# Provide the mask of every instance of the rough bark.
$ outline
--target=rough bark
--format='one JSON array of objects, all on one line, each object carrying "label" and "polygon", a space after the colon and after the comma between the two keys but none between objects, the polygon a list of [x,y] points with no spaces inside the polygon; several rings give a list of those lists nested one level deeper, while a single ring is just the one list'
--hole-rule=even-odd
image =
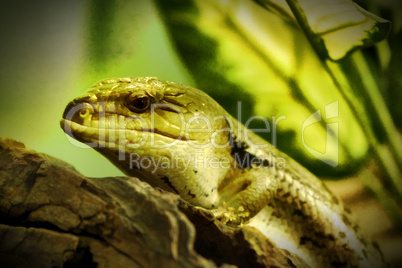
[{"label": "rough bark", "polygon": [[80,265],[87,267],[259,267],[302,267],[306,265],[299,258],[279,248],[257,230],[248,226],[236,229],[232,229],[219,222],[210,222],[201,215],[198,210],[182,200],[176,195],[155,189],[136,178],[125,177],[89,178],[79,173],[69,164],[50,156],[27,149],[23,144],[7,138],[0,138],[0,267],[68,267]]}]

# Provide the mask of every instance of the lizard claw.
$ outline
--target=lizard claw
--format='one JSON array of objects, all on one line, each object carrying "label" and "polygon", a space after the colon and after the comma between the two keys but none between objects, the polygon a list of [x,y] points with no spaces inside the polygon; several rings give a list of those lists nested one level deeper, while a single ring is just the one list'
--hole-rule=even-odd
[{"label": "lizard claw", "polygon": [[206,209],[202,207],[196,207],[196,208],[201,215],[207,219],[211,221],[219,220],[220,219],[224,217],[224,210],[222,209]]},{"label": "lizard claw", "polygon": [[213,210],[202,208],[204,207],[195,207],[198,212],[205,218],[211,221],[214,221],[216,219],[212,211]]},{"label": "lizard claw", "polygon": [[224,208],[210,209],[206,209],[202,207],[196,207],[197,211],[205,218],[210,221],[213,221],[218,220],[226,224],[230,223],[231,224],[238,225],[244,223],[246,220],[246,218],[242,218],[248,216],[248,214],[243,216],[244,212],[242,211],[235,211],[232,209],[228,210],[222,209]]}]

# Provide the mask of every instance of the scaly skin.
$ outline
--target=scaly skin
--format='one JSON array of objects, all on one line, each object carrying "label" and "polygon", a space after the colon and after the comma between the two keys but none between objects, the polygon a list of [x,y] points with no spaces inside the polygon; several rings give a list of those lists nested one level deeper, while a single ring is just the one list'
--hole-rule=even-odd
[{"label": "scaly skin", "polygon": [[75,99],[68,104],[61,121],[62,129],[72,137],[89,145],[102,154],[129,176],[136,176],[152,185],[177,194],[193,205],[209,211],[218,219],[232,226],[252,225],[259,229],[279,246],[297,254],[313,267],[385,267],[380,251],[360,233],[359,227],[350,221],[350,213],[335,196],[331,194],[321,181],[285,154],[277,150],[235,120],[218,104],[202,91],[180,84],[161,81],[155,78],[116,78],[102,81],[94,85],[85,96]]}]

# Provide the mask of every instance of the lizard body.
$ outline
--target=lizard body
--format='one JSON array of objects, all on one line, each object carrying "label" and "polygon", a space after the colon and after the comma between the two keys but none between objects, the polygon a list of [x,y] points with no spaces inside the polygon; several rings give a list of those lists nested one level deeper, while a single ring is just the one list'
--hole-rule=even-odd
[{"label": "lizard body", "polygon": [[91,146],[106,157],[129,176],[136,176],[152,185],[177,194],[191,204],[211,211],[216,218],[234,226],[246,224],[256,227],[279,246],[301,256],[311,267],[385,267],[380,251],[361,234],[357,225],[350,220],[350,212],[343,205],[324,185],[321,181],[285,154],[276,149],[234,119],[218,104],[202,91],[183,85],[149,78],[116,78],[104,80],[96,84],[83,96],[75,99],[68,104],[61,121],[62,129],[72,137]]}]

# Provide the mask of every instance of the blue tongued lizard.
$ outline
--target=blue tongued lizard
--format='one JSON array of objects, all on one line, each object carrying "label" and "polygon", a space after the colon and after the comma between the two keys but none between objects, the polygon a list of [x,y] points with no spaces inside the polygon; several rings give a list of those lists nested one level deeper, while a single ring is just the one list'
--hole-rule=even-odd
[{"label": "blue tongued lizard", "polygon": [[127,175],[137,177],[152,185],[177,194],[192,205],[211,212],[217,220],[239,228],[245,224],[254,226],[280,247],[300,256],[310,267],[386,267],[377,246],[364,236],[357,225],[351,219],[350,211],[345,209],[341,201],[330,192],[320,180],[288,156],[275,148],[233,118],[216,102],[202,91],[185,85],[163,81],[150,77],[140,78],[111,78],[97,83],[84,95],[71,101],[64,112],[61,126],[68,135],[92,147],[107,158]]}]

